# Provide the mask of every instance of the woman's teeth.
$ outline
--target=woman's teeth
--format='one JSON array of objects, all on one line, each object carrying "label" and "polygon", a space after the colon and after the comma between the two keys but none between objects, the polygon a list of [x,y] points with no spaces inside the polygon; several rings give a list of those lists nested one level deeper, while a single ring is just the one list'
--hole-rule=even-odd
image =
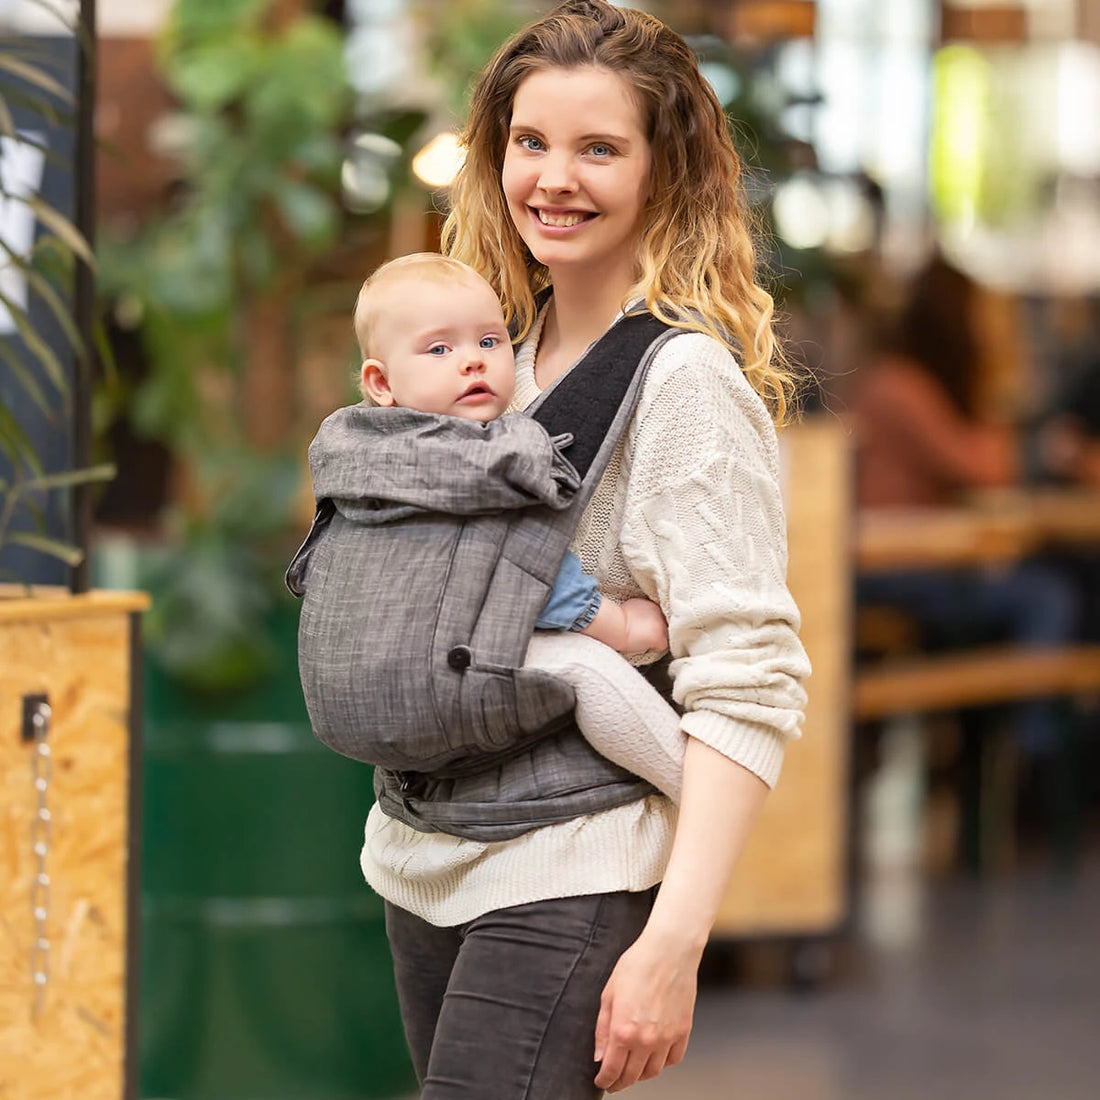
[{"label": "woman's teeth", "polygon": [[584,213],[564,213],[556,214],[541,210],[537,210],[539,220],[544,224],[553,227],[570,227],[578,224],[586,219],[588,215]]}]

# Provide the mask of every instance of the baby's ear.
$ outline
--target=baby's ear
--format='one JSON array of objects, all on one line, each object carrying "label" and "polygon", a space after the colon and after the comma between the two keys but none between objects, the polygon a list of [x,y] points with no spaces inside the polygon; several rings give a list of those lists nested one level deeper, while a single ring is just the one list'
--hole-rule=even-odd
[{"label": "baby's ear", "polygon": [[384,364],[376,359],[365,359],[361,365],[360,384],[362,394],[376,405],[384,407],[391,407],[396,403],[384,371]]}]

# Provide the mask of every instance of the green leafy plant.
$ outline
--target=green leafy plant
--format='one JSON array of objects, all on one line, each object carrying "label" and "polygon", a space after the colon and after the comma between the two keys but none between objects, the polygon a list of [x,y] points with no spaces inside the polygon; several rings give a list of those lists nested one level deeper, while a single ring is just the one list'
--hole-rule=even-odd
[{"label": "green leafy plant", "polygon": [[[9,377],[8,395],[20,393],[47,423],[71,416],[71,397],[68,377],[57,348],[52,347],[32,318],[30,302],[40,302],[65,338],[73,355],[85,363],[89,351],[74,319],[71,295],[75,262],[95,266],[89,243],[74,224],[30,187],[20,185],[16,173],[0,172],[0,200],[27,208],[41,230],[25,252],[0,236],[0,263],[27,286],[26,302],[0,290],[0,303],[10,321],[10,332],[0,334],[0,361]],[[42,504],[45,496],[114,477],[114,466],[105,463],[82,469],[46,470],[31,432],[20,418],[14,401],[0,401],[0,448],[7,465],[0,473],[0,546],[20,545],[74,566],[84,558],[85,549],[49,535]],[[0,33],[0,159],[17,159],[28,150],[43,158],[50,155],[38,134],[17,128],[15,117],[20,112],[52,126],[71,124],[73,102],[69,92],[50,71],[48,61],[32,39]]]},{"label": "green leafy plant", "polygon": [[457,118],[464,118],[471,82],[503,42],[542,10],[548,10],[553,5],[533,3],[528,0],[416,0],[414,8],[424,36],[428,62],[432,71],[442,82],[448,106]]},{"label": "green leafy plant", "polygon": [[158,68],[179,103],[176,114],[161,125],[177,153],[179,196],[174,208],[131,241],[103,241],[100,251],[102,295],[120,312],[137,319],[150,372],[130,398],[130,419],[137,432],[165,442],[183,474],[168,523],[171,538],[147,584],[157,597],[146,630],[155,656],[171,675],[195,688],[217,692],[245,685],[270,665],[271,651],[264,621],[279,598],[287,538],[296,532],[304,433],[295,420],[296,312],[322,261],[341,235],[340,174],[354,99],[344,72],[342,33],[331,21],[271,0],[177,0],[158,45]]}]

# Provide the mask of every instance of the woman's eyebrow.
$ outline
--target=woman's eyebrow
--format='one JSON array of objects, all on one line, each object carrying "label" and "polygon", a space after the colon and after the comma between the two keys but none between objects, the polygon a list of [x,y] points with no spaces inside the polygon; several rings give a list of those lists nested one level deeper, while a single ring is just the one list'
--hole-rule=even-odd
[{"label": "woman's eyebrow", "polygon": [[[624,135],[610,132],[595,132],[578,135],[574,140],[579,143],[589,143],[599,141],[618,145],[627,146],[631,145],[630,139]],[[518,122],[513,122],[508,129],[511,134],[522,133],[540,137],[544,136],[539,127]]]},{"label": "woman's eyebrow", "polygon": [[602,132],[580,135],[577,140],[581,142],[602,142],[619,145],[630,145],[630,139],[623,135],[609,132]]}]

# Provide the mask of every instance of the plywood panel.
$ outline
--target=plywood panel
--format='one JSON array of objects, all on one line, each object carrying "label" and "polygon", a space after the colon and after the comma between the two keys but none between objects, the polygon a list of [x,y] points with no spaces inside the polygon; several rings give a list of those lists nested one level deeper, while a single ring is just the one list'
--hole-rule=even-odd
[{"label": "plywood panel", "polygon": [[[124,1090],[130,686],[131,618],[127,606],[142,607],[145,598],[127,601],[72,597],[62,602],[66,613],[57,619],[44,616],[37,600],[0,600],[0,1095],[13,1100],[119,1100]],[[38,807],[32,768],[34,747],[21,739],[22,697],[28,693],[48,693],[51,709],[52,778],[47,794],[53,832],[46,859],[51,891],[46,931],[49,942],[49,978],[39,1016],[34,1016],[35,991],[30,967],[36,927],[31,908],[32,882],[38,866],[31,846],[32,822]]]},{"label": "plywood panel", "polygon": [[789,747],[780,781],[770,797],[725,897],[715,927],[715,937],[825,933],[836,928],[847,914],[849,716],[849,568],[850,484],[849,442],[842,424],[829,416],[787,428],[781,436],[789,551],[788,581],[802,613],[801,636],[813,666],[803,737]]}]

